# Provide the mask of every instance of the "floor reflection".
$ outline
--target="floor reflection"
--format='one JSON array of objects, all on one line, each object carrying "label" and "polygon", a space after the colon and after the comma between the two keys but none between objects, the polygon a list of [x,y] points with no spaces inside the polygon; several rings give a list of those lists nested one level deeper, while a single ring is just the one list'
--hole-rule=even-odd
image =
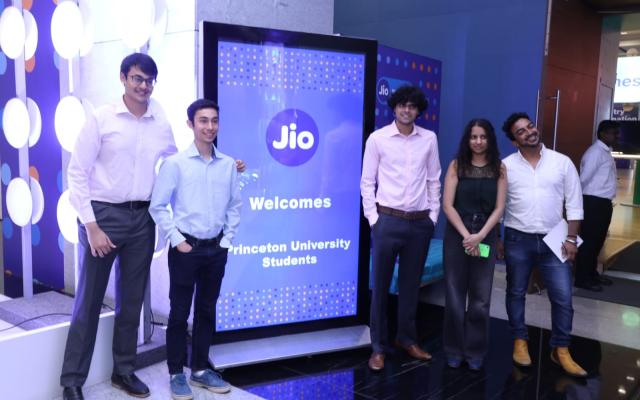
[{"label": "floor reflection", "polygon": [[511,341],[506,320],[492,319],[490,349],[483,371],[475,372],[463,366],[457,369],[447,368],[441,346],[441,334],[442,308],[435,306],[420,305],[420,325],[428,324],[430,329],[419,329],[429,333],[422,336],[422,346],[435,356],[430,363],[414,361],[402,353],[389,354],[384,371],[375,374],[366,367],[370,349],[361,349],[225,370],[224,376],[233,384],[267,399],[292,399],[319,400],[342,399],[518,399],[545,399],[590,400],[635,399],[640,393],[638,382],[640,378],[640,351],[578,337],[573,338],[571,350],[575,360],[590,373],[586,379],[571,378],[550,360],[549,330],[529,327],[532,368],[516,368],[511,361]]}]

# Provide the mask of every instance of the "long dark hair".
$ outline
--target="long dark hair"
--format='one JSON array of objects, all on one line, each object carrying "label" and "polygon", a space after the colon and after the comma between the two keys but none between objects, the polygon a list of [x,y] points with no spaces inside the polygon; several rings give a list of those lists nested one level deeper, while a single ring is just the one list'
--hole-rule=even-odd
[{"label": "long dark hair", "polygon": [[487,139],[487,145],[486,158],[494,177],[499,178],[501,171],[501,161],[494,128],[488,120],[481,118],[476,118],[469,121],[464,130],[463,135],[460,141],[458,152],[456,156],[457,168],[458,177],[464,176],[471,169],[472,165],[471,161],[472,157],[472,152],[470,146],[471,131],[474,126],[480,127],[485,131]]}]

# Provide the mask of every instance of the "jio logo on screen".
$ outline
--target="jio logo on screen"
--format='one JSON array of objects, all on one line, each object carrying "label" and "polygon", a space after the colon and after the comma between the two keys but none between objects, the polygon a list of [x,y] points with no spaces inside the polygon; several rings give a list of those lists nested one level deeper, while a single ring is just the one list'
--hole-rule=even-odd
[{"label": "jio logo on screen", "polygon": [[303,111],[298,109],[286,109],[275,115],[268,125],[266,135],[266,141],[267,147],[272,157],[281,164],[289,166],[296,166],[301,165],[309,161],[316,151],[318,147],[319,135],[318,129],[316,124],[310,115]]},{"label": "jio logo on screen", "polygon": [[377,84],[376,93],[378,101],[381,104],[387,104],[387,102],[388,98],[391,93],[391,91],[390,86],[387,80],[383,78],[381,78],[378,82]]}]

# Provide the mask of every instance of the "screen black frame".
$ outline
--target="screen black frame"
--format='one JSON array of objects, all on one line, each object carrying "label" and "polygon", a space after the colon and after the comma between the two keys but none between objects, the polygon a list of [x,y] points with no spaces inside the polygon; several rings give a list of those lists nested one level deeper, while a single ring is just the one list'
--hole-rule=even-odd
[{"label": "screen black frame", "polygon": [[[363,116],[361,160],[366,140],[375,127],[375,94],[377,59],[377,40],[346,37],[242,26],[202,21],[200,25],[200,39],[199,54],[202,97],[218,102],[218,44],[219,40],[253,44],[277,43],[289,48],[299,48],[313,50],[322,50],[362,54],[365,58],[363,105]],[[302,321],[293,323],[218,332],[214,334],[213,343],[217,344],[323,330],[328,329],[367,324],[369,320],[369,301],[370,230],[367,220],[363,217],[362,205],[360,201],[360,214],[358,267],[357,302],[356,315],[352,316],[308,321]]]},{"label": "screen black frame", "polygon": [[626,155],[640,155],[640,121],[636,120],[614,120],[620,124],[620,134],[616,144],[612,146],[613,152],[619,152]]}]

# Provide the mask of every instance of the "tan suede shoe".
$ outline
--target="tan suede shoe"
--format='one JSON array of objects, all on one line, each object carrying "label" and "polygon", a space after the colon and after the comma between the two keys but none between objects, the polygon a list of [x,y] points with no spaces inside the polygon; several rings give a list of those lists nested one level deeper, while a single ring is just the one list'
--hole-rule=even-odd
[{"label": "tan suede shoe", "polygon": [[524,367],[527,367],[531,365],[531,359],[529,354],[528,349],[527,341],[523,339],[515,339],[514,343],[513,354],[513,360],[516,365]]},{"label": "tan suede shoe", "polygon": [[567,347],[557,347],[552,350],[550,358],[555,363],[561,366],[566,373],[571,376],[576,377],[583,377],[587,376],[587,372],[574,361],[571,356]]}]

